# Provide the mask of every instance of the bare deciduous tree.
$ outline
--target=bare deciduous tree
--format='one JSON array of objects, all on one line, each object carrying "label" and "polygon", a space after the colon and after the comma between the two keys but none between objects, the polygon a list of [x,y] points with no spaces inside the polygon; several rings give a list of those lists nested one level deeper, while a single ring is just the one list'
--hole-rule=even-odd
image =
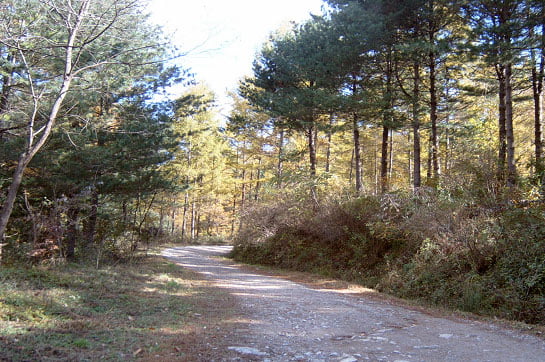
[{"label": "bare deciduous tree", "polygon": [[[114,32],[119,35],[119,28],[127,24],[126,18],[139,13],[140,3],[135,0],[114,0],[104,1],[82,0],[45,0],[25,1],[11,0],[4,5],[0,17],[0,55],[11,62],[11,69],[18,69],[9,73],[2,85],[2,110],[0,114],[0,130],[19,130],[13,137],[24,137],[25,141],[12,176],[0,214],[0,239],[4,241],[4,235],[25,170],[33,158],[47,141],[63,108],[65,99],[74,82],[83,79],[85,75],[98,70],[108,65],[122,63],[124,55],[135,50],[125,46],[122,50],[104,49],[104,39]],[[25,104],[9,111],[10,98],[12,94],[17,98],[17,104]],[[9,93],[7,86],[13,87],[17,91]],[[4,117],[8,112],[12,114],[8,117]]]}]

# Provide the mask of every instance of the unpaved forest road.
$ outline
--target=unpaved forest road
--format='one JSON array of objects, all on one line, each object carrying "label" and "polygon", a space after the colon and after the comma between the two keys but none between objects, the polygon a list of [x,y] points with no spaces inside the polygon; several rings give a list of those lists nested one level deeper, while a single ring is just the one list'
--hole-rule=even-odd
[{"label": "unpaved forest road", "polygon": [[538,338],[498,327],[487,323],[470,321],[454,318],[447,319],[435,317],[388,303],[329,291],[315,290],[287,280],[251,273],[238,268],[234,263],[211,257],[227,253],[231,248],[227,246],[194,246],[167,249],[162,254],[177,264],[204,274],[219,288],[226,288],[237,300],[237,311],[247,324],[240,334],[240,340],[225,349],[225,356],[220,360],[259,361],[393,361],[545,361],[545,341]]}]

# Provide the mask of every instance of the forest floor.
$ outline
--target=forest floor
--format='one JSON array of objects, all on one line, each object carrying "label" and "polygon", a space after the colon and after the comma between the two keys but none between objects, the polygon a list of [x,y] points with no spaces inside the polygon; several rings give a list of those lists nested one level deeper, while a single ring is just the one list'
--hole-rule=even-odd
[{"label": "forest floor", "polygon": [[187,360],[218,361],[338,361],[348,362],[366,361],[545,361],[545,339],[499,323],[467,318],[451,313],[417,307],[363,288],[353,287],[346,283],[282,274],[240,265],[221,257],[230,250],[228,246],[191,246],[166,249],[162,254],[172,262],[206,276],[211,292],[208,310],[198,315],[202,320],[197,338],[186,356]]}]

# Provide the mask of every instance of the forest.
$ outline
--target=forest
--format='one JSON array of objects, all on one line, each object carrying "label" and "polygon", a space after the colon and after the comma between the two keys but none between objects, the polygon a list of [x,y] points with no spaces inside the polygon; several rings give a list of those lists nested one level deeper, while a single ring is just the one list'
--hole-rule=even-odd
[{"label": "forest", "polygon": [[[357,282],[393,295],[471,312],[540,324],[545,323],[545,165],[543,143],[545,56],[545,7],[542,0],[325,0],[322,14],[273,32],[254,59],[253,73],[240,81],[238,90],[232,93],[233,107],[226,120],[219,115],[214,93],[194,80],[191,70],[172,65],[182,56],[161,29],[148,23],[142,4],[135,0],[72,1],[48,0],[10,0],[0,2],[0,213],[1,261],[3,265],[92,261],[96,267],[114,260],[126,260],[151,243],[217,243],[227,241],[234,243],[233,257],[241,261],[312,272]],[[184,93],[173,101],[165,96],[173,85],[183,85]]]}]

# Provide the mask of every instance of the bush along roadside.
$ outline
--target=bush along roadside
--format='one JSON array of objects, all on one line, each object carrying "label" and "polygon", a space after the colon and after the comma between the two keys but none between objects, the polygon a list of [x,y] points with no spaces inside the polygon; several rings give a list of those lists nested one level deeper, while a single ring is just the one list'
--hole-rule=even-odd
[{"label": "bush along roadside", "polygon": [[399,297],[469,312],[537,324],[545,324],[545,206],[538,204],[531,207],[518,207],[514,205],[498,208],[470,205],[442,198],[432,193],[425,195],[394,194],[324,202],[318,206],[283,201],[281,206],[263,206],[247,211],[241,223],[242,227],[235,241],[233,256],[235,260],[302,271],[307,271],[356,282]]}]

